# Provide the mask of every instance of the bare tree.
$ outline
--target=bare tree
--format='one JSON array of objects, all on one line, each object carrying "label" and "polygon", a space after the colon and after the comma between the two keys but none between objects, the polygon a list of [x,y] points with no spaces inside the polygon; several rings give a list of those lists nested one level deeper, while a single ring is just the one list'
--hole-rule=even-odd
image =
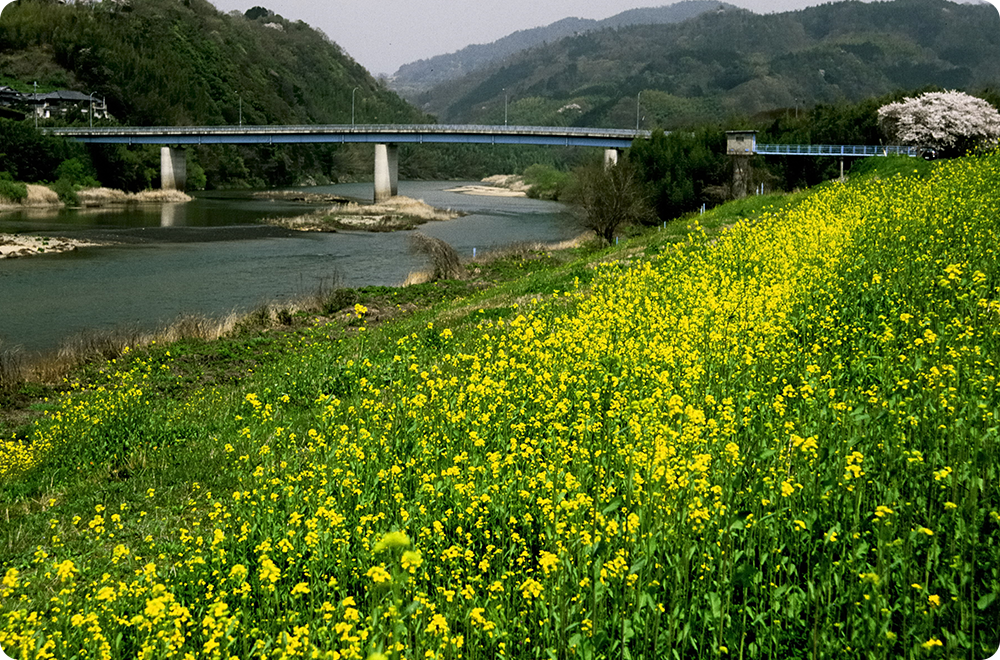
[{"label": "bare tree", "polygon": [[891,139],[901,144],[930,147],[949,155],[961,155],[972,149],[995,146],[1000,135],[1000,113],[986,101],[961,92],[950,91],[926,93],[920,96],[885,105],[878,110],[879,124]]},{"label": "bare tree", "polygon": [[618,228],[624,225],[654,222],[656,218],[647,187],[639,176],[635,167],[626,159],[614,165],[606,166],[599,164],[589,165],[575,170],[576,185],[570,197],[581,219],[581,224],[611,244]]}]

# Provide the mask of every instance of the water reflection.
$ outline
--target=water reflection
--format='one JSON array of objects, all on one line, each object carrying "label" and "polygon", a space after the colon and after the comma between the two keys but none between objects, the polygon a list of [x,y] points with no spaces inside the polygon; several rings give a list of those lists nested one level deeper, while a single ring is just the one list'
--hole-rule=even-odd
[{"label": "water reflection", "polygon": [[186,224],[185,204],[175,203],[166,203],[161,206],[161,217],[160,226],[164,227],[181,226]]}]

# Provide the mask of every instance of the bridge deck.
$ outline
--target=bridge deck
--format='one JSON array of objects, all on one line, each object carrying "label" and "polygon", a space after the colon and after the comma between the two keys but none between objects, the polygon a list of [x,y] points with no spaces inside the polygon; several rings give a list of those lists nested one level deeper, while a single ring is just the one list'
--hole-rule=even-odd
[{"label": "bridge deck", "polygon": [[525,144],[555,146],[580,146],[625,149],[637,138],[649,138],[650,131],[561,127],[463,125],[322,125],[276,126],[117,127],[48,129],[48,133],[90,143],[146,144],[267,144],[310,143],[465,143],[488,144]]},{"label": "bridge deck", "polygon": [[900,155],[914,157],[921,155],[920,147],[894,146],[837,145],[800,145],[778,144],[758,144],[754,146],[754,153],[765,155],[795,155],[828,156],[863,157],[877,156]]}]

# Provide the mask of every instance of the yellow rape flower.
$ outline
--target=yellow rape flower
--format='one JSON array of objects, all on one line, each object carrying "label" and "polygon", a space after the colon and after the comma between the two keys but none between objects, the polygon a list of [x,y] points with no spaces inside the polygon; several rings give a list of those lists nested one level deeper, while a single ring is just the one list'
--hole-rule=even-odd
[{"label": "yellow rape flower", "polygon": [[559,565],[559,557],[552,553],[543,550],[540,557],[539,562],[546,576],[552,570]]},{"label": "yellow rape flower", "polygon": [[118,544],[114,549],[112,559],[113,563],[117,564],[122,558],[127,557],[130,553],[129,549],[122,544]]},{"label": "yellow rape flower", "polygon": [[542,585],[537,581],[532,578],[527,578],[518,588],[525,599],[536,598],[540,596],[543,590]]},{"label": "yellow rape flower", "polygon": [[5,588],[10,589],[17,589],[19,572],[16,568],[10,568],[5,575],[2,582]]},{"label": "yellow rape flower", "polygon": [[425,631],[432,634],[436,634],[443,633],[448,634],[449,628],[447,621],[443,615],[439,614],[434,614]]},{"label": "yellow rape flower", "polygon": [[416,571],[423,563],[423,559],[419,551],[405,551],[402,556],[401,562],[404,569],[412,573]]},{"label": "yellow rape flower", "polygon": [[365,575],[374,581],[377,585],[391,580],[391,576],[382,565],[378,565],[369,569]]},{"label": "yellow rape flower", "polygon": [[57,566],[57,575],[61,581],[66,581],[71,578],[78,571],[72,561],[67,559]]},{"label": "yellow rape flower", "polygon": [[407,548],[410,544],[409,538],[404,531],[392,531],[385,534],[376,544],[373,549],[373,552],[378,553],[384,550],[391,550],[399,548]]},{"label": "yellow rape flower", "polygon": [[165,604],[162,598],[157,598],[148,600],[144,611],[145,616],[150,619],[155,619],[162,615],[166,608]]},{"label": "yellow rape flower", "polygon": [[795,491],[792,478],[787,480],[783,481],[781,485],[781,493],[783,497],[788,497],[792,495]]},{"label": "yellow rape flower", "polygon": [[280,579],[281,571],[273,562],[270,558],[264,557],[261,562],[261,567],[259,573],[261,582],[267,581],[273,584]]}]

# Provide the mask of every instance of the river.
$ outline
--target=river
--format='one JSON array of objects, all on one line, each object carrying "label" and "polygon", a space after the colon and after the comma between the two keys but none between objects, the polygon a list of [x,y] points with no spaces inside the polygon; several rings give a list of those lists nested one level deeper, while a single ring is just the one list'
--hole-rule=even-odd
[{"label": "river", "polygon": [[[264,302],[289,300],[312,293],[321,285],[359,286],[400,284],[410,272],[424,266],[423,258],[408,251],[408,232],[380,233],[352,232],[329,233],[289,232],[261,223],[264,217],[299,215],[316,207],[293,203],[255,200],[248,191],[199,193],[192,203],[95,210],[23,211],[0,213],[0,233],[48,233],[67,237],[116,241],[116,245],[78,249],[67,253],[0,260],[0,339],[5,347],[18,346],[29,352],[49,352],[70,336],[125,326],[152,330],[187,314],[214,316],[250,310]],[[466,258],[479,251],[519,241],[560,241],[580,233],[561,204],[524,198],[479,196],[448,192],[452,188],[472,182],[399,182],[399,194],[423,200],[431,205],[468,214],[453,221],[425,223],[418,230],[447,242]],[[309,187],[301,191],[331,194],[370,200],[371,183]]]}]

